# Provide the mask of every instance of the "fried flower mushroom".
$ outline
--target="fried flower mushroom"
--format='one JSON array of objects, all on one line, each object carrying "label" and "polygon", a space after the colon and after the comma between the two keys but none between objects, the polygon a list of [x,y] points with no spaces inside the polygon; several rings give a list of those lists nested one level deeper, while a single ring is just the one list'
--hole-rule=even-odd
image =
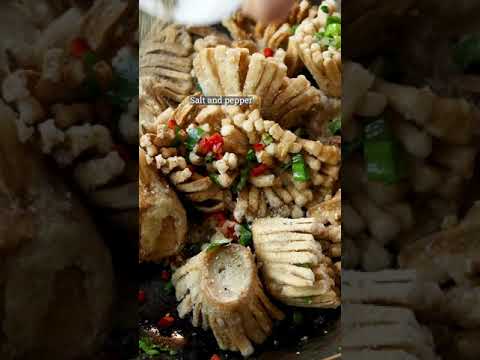
[{"label": "fried flower mushroom", "polygon": [[[339,177],[340,161],[340,150],[338,146],[300,138],[290,131],[284,129],[272,121],[263,120],[258,109],[253,108],[244,110],[232,106],[194,105],[184,102],[173,112],[167,109],[155,122],[144,126],[146,133],[140,138],[140,145],[147,152],[146,161],[168,177],[175,188],[186,195],[200,210],[207,212],[219,211],[230,207],[230,191],[239,193],[233,206],[235,221],[252,220],[256,217],[277,216],[298,218],[304,216],[307,207],[317,195],[317,201],[321,201],[325,195],[331,193]],[[192,165],[187,166],[187,158]],[[287,172],[285,168],[293,168]]]},{"label": "fried flower mushroom", "polygon": [[139,195],[140,221],[140,230],[139,259],[141,262],[150,261],[158,261],[162,259],[176,254],[184,244],[186,239],[187,223],[186,212],[175,193],[163,179],[152,169],[147,165],[145,153],[141,149],[139,158],[140,162]]},{"label": "fried flower mushroom", "polygon": [[52,177],[32,148],[17,141],[14,112],[1,102],[0,111],[2,120],[0,124],[0,212],[2,220],[0,227],[0,308],[0,358],[5,359],[30,359],[34,358],[74,360],[79,357],[91,358],[102,345],[108,333],[113,291],[113,274],[110,254],[85,210],[59,179]]},{"label": "fried flower mushroom", "polygon": [[160,99],[164,98],[177,103],[181,102],[187,95],[190,95],[194,87],[191,74],[193,46],[190,34],[183,27],[176,25],[171,25],[158,21],[153,27],[140,48],[140,83],[141,91],[149,95],[154,98]]},{"label": "fried flower mushroom", "polygon": [[335,272],[331,260],[323,255],[320,243],[315,240],[314,236],[321,236],[327,231],[320,221],[310,218],[295,219],[273,218],[256,219],[252,226],[253,239],[256,255],[260,263],[262,274],[269,292],[277,299],[289,305],[302,307],[335,308],[340,305],[339,289],[335,287]]},{"label": "fried flower mushroom", "polygon": [[320,91],[311,85],[309,81],[302,75],[292,79],[287,77],[287,69],[285,65],[281,64],[274,58],[270,58],[258,53],[250,56],[248,50],[244,49],[228,48],[224,46],[216,46],[218,47],[202,49],[195,57],[193,63],[195,73],[204,95],[211,96],[227,95],[232,96],[256,96],[261,102],[260,110],[263,117],[269,119],[274,119],[282,127],[289,128],[299,124],[303,115],[308,114],[315,106],[326,109],[334,108],[335,104]]},{"label": "fried flower mushroom", "polygon": [[176,290],[177,301],[181,301],[178,307],[179,317],[184,318],[188,313],[192,312],[192,325],[212,330],[219,346],[222,350],[239,351],[245,357],[250,356],[254,351],[252,343],[261,344],[271,332],[273,324],[272,319],[281,320],[284,316],[268,299],[264,293],[258,276],[255,262],[252,254],[249,249],[240,245],[233,244],[205,250],[191,259],[174,273],[172,280]]},{"label": "fried flower mushroom", "polygon": [[[280,52],[284,52],[285,57],[282,61],[288,66],[288,76],[294,76],[303,66],[297,47],[293,43],[289,41],[290,37],[294,34],[297,27],[306,17],[313,17],[316,13],[317,7],[312,5],[308,0],[296,1],[289,13],[288,17],[285,22],[266,23],[256,23],[245,15],[241,10],[237,12],[230,18],[225,20],[223,24],[229,31],[234,40],[233,47],[246,47],[250,49],[254,48],[263,51],[268,48],[268,51],[273,51],[276,55]],[[243,42],[244,46],[236,46],[242,44]],[[254,52],[250,51],[251,55]]]},{"label": "fried flower mushroom", "polygon": [[307,18],[300,24],[291,40],[297,45],[302,61],[314,77],[320,89],[330,96],[340,97],[342,84],[341,55],[341,16],[334,0],[325,0],[318,9],[317,15],[314,19]]}]

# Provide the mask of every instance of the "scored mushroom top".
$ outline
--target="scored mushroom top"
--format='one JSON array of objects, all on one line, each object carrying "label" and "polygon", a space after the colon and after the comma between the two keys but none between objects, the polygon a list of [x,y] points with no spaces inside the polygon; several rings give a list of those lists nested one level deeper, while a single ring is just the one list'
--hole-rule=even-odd
[{"label": "scored mushroom top", "polygon": [[217,304],[225,309],[248,303],[253,295],[252,291],[254,288],[253,283],[256,278],[256,268],[252,253],[245,247],[238,245],[231,245],[221,249],[208,252],[205,258],[205,273],[202,279],[202,288],[207,300],[211,304]]}]

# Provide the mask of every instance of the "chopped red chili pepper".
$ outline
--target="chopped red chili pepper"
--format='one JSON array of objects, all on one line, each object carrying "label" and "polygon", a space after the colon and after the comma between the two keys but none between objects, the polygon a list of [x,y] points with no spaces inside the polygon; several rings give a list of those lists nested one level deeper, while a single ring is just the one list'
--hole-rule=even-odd
[{"label": "chopped red chili pepper", "polygon": [[200,141],[198,145],[198,149],[201,154],[206,154],[211,151],[214,152],[216,158],[218,159],[222,157],[223,155],[223,148],[224,140],[222,136],[218,133],[216,133],[208,137],[203,137]]},{"label": "chopped red chili pepper", "polygon": [[210,215],[212,219],[213,218],[216,221],[217,225],[217,226],[222,227],[226,221],[226,217],[224,213],[222,212],[215,212]]},{"label": "chopped red chili pepper", "polygon": [[166,315],[158,321],[157,325],[161,328],[166,328],[170,327],[174,324],[175,320],[171,315]]},{"label": "chopped red chili pepper", "polygon": [[145,302],[145,292],[143,290],[139,290],[138,293],[138,302],[143,303]]},{"label": "chopped red chili pepper", "polygon": [[161,279],[165,281],[166,281],[170,280],[170,276],[171,276],[170,272],[166,270],[163,270],[161,273]]},{"label": "chopped red chili pepper", "polygon": [[198,149],[199,153],[205,155],[212,150],[212,146],[208,139],[208,137],[204,137],[199,141],[198,145]]},{"label": "chopped red chili pepper", "polygon": [[83,55],[87,52],[91,50],[88,44],[85,39],[81,38],[76,38],[71,42],[70,46],[70,50],[72,55],[79,58],[85,56]]},{"label": "chopped red chili pepper", "polygon": [[259,164],[251,170],[250,174],[252,177],[256,177],[261,175],[268,171],[269,167],[265,164]]},{"label": "chopped red chili pepper", "polygon": [[173,119],[169,119],[167,123],[167,126],[171,129],[175,129],[177,124],[176,125],[176,121]]},{"label": "chopped red chili pepper", "polygon": [[220,356],[216,354],[212,355],[212,356],[210,360],[222,360]]},{"label": "chopped red chili pepper", "polygon": [[258,144],[254,144],[253,147],[256,152],[262,151],[265,147],[265,145],[261,143],[256,143]]},{"label": "chopped red chili pepper", "polygon": [[265,48],[263,52],[264,52],[264,56],[267,57],[272,57],[274,55],[274,51],[270,48]]},{"label": "chopped red chili pepper", "polygon": [[224,140],[221,134],[217,133],[215,133],[209,137],[209,141],[212,145],[213,146],[219,146],[224,144]]}]

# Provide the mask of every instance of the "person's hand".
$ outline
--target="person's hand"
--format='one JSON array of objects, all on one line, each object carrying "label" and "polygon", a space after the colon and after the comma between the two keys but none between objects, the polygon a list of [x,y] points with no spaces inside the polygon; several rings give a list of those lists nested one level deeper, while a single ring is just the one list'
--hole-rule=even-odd
[{"label": "person's hand", "polygon": [[294,0],[245,0],[243,6],[243,11],[248,15],[254,19],[261,22],[272,22],[284,20],[287,17],[290,10],[294,3]]}]

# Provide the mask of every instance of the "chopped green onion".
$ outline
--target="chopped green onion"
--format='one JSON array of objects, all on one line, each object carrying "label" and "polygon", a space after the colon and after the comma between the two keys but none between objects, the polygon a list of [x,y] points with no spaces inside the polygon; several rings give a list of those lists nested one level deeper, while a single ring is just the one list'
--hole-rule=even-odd
[{"label": "chopped green onion", "polygon": [[292,161],[292,167],[293,177],[295,181],[305,182],[310,180],[310,175],[308,167],[305,163],[304,159],[302,154],[297,154],[293,156]]},{"label": "chopped green onion", "polygon": [[238,192],[242,191],[245,186],[246,186],[249,175],[251,168],[251,166],[249,165],[247,166],[241,170],[239,180],[235,187],[235,191]]},{"label": "chopped green onion", "polygon": [[298,266],[306,268],[312,268],[312,264],[308,263],[303,263],[305,264],[295,264]]},{"label": "chopped green onion", "polygon": [[337,35],[338,36],[334,36],[331,43],[332,43],[332,44],[336,49],[340,49],[341,47],[341,36]]},{"label": "chopped green onion", "polygon": [[293,25],[290,30],[291,35],[292,34],[295,34],[297,29],[298,29],[298,25]]},{"label": "chopped green onion", "polygon": [[249,149],[247,153],[247,156],[246,157],[249,162],[256,162],[257,160],[255,152],[253,149]]},{"label": "chopped green onion", "polygon": [[168,294],[172,293],[174,289],[174,287],[172,281],[170,280],[164,287],[164,289],[167,293]]},{"label": "chopped green onion", "polygon": [[306,297],[305,300],[305,304],[309,305],[313,304],[313,297]]},{"label": "chopped green onion", "polygon": [[219,175],[218,174],[210,173],[209,176],[212,181],[213,182],[217,185],[221,186],[218,177],[219,179]]},{"label": "chopped green onion", "polygon": [[273,138],[270,134],[266,133],[265,133],[263,134],[262,135],[262,140],[263,144],[267,145],[267,146],[271,144],[273,142]]},{"label": "chopped green onion", "polygon": [[230,244],[230,240],[224,239],[220,240],[218,240],[209,244],[208,248],[207,246],[207,251],[213,251],[223,246]]},{"label": "chopped green onion", "polygon": [[400,146],[393,136],[390,128],[384,119],[380,118],[368,124],[364,130],[364,136],[365,140],[363,144],[364,157],[366,162],[366,167],[368,179],[374,181],[380,181],[388,184],[395,183],[401,180],[405,174],[404,163],[401,158],[402,154]]},{"label": "chopped green onion", "polygon": [[180,130],[181,130],[179,126],[176,126],[175,131],[175,136],[174,140],[171,145],[172,147],[176,147],[180,146],[182,142],[180,136]]},{"label": "chopped green onion", "polygon": [[329,9],[328,5],[322,5],[320,8],[324,13],[329,14]]},{"label": "chopped green onion", "polygon": [[208,163],[212,163],[214,161],[214,157],[213,154],[209,153],[205,158],[205,162]]},{"label": "chopped green onion", "polygon": [[186,144],[186,148],[190,151],[192,151],[195,146],[201,138],[202,136],[205,132],[202,128],[197,127],[195,128],[191,128],[187,130],[188,137],[185,143]]},{"label": "chopped green onion", "polygon": [[334,135],[340,132],[342,127],[342,125],[341,116],[337,116],[333,121],[329,123],[328,128],[331,134]]},{"label": "chopped green onion", "polygon": [[335,36],[340,36],[341,34],[341,24],[339,23],[331,23],[333,24],[329,24],[325,29],[325,36],[331,38],[332,38]]},{"label": "chopped green onion", "polygon": [[303,324],[304,320],[303,314],[299,311],[297,310],[293,312],[293,322],[295,325],[299,325]]},{"label": "chopped green onion", "polygon": [[138,348],[145,354],[150,358],[155,357],[157,357],[162,352],[169,353],[169,355],[173,356],[177,354],[177,351],[170,349],[166,347],[162,347],[152,342],[152,340],[147,336],[143,336],[145,337],[140,338],[138,344]]},{"label": "chopped green onion", "polygon": [[332,24],[341,24],[341,18],[339,16],[333,15],[328,17],[326,23],[326,27],[327,27]]},{"label": "chopped green onion", "polygon": [[248,227],[248,225],[240,225],[240,230],[239,243],[244,246],[248,246],[251,244],[252,240],[252,233]]},{"label": "chopped green onion", "polygon": [[195,76],[193,79],[195,86],[196,90],[201,91],[199,92],[203,93],[203,90],[200,85],[197,78]]},{"label": "chopped green onion", "polygon": [[480,64],[480,34],[471,34],[466,36],[455,46],[453,54],[454,59],[457,64],[464,70],[465,70],[474,65]]},{"label": "chopped green onion", "polygon": [[160,354],[159,347],[158,345],[152,343],[150,339],[146,338],[141,338],[143,339],[139,339],[138,347],[139,347],[141,351],[150,357],[155,356]]}]

